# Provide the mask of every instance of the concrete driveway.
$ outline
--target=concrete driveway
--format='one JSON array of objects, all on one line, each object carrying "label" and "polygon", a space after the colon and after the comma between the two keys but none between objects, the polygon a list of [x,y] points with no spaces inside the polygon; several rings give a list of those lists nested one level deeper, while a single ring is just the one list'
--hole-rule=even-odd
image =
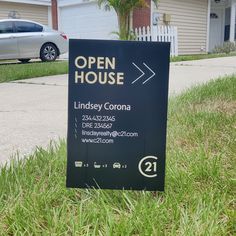
[{"label": "concrete driveway", "polygon": [[[54,76],[30,79],[8,83],[4,83],[0,84],[0,165],[9,160],[10,157],[18,152],[20,157],[30,154],[39,146],[46,147],[50,142],[50,140],[57,140],[66,137],[67,127],[67,75],[62,75],[58,76]],[[210,59],[187,62],[172,63],[170,71],[170,95],[175,95],[194,85],[204,83],[208,81],[225,75],[236,74],[236,57]]]}]

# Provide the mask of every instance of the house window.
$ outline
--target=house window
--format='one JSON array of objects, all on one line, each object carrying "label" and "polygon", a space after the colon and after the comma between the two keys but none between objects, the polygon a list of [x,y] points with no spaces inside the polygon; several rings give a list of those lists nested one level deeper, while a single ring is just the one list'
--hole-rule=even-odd
[{"label": "house window", "polygon": [[[229,41],[230,35],[230,20],[231,12],[231,8],[226,8],[225,11],[225,26],[224,37],[224,41]],[[236,30],[235,32],[235,41],[236,39]],[[235,28],[236,26],[236,21],[235,23]]]}]

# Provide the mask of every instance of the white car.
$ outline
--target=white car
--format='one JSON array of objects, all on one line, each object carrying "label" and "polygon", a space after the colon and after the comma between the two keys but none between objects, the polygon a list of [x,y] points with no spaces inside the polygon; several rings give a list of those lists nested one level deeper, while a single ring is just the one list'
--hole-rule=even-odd
[{"label": "white car", "polygon": [[12,19],[8,19],[4,20],[0,20],[0,59],[17,59],[22,62],[27,62],[33,58],[39,58],[43,61],[54,61],[61,54],[65,54],[68,50],[68,41],[66,35],[36,22],[26,20]]}]

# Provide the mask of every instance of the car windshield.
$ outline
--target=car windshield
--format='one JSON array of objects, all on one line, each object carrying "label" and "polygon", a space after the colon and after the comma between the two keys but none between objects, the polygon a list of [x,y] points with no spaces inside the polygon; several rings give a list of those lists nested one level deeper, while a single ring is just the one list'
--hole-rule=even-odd
[{"label": "car windshield", "polygon": [[46,32],[51,31],[56,31],[51,28],[47,26],[44,26],[44,31],[48,31]]}]

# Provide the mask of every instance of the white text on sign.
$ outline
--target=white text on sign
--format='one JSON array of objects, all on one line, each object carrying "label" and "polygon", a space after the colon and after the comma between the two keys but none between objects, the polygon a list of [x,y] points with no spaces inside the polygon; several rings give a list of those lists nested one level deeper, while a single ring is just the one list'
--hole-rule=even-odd
[{"label": "white text on sign", "polygon": [[[116,72],[116,61],[115,57],[110,58],[108,57],[91,57],[77,56],[74,62],[77,69],[79,69],[75,71],[75,83],[78,84],[78,83],[83,84],[97,84],[106,85],[104,84],[113,85],[123,85],[124,83],[124,73],[122,72]],[[82,70],[86,68],[87,69],[91,69],[91,71],[84,71]],[[103,70],[114,70],[108,72]],[[93,70],[97,70],[96,72]]]}]

